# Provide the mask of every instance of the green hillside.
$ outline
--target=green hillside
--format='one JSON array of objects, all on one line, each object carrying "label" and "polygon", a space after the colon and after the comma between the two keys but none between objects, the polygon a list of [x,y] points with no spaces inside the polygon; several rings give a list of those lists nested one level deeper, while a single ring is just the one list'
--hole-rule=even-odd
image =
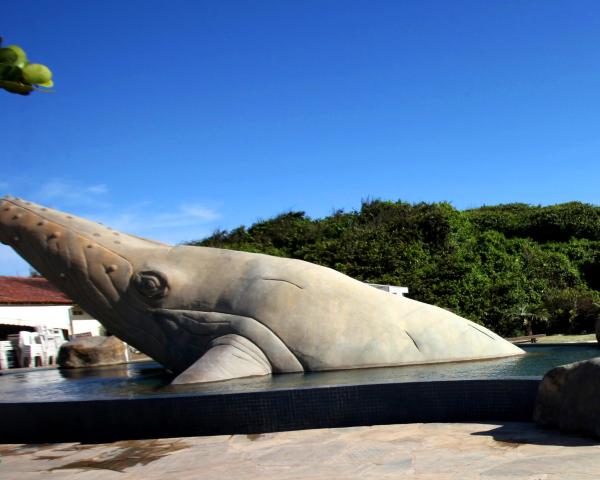
[{"label": "green hillside", "polygon": [[301,259],[330,267],[362,281],[410,287],[410,298],[441,306],[488,327],[504,336],[516,336],[526,332],[525,320],[532,322],[534,333],[588,333],[593,331],[596,318],[600,315],[600,207],[576,202],[544,207],[521,204],[509,204],[459,211],[447,203],[417,204],[376,200],[363,202],[360,211],[338,211],[323,219],[311,219],[302,212],[289,212],[268,220],[258,222],[248,228],[242,226],[230,231],[216,231],[211,237],[190,244],[248,251]]}]

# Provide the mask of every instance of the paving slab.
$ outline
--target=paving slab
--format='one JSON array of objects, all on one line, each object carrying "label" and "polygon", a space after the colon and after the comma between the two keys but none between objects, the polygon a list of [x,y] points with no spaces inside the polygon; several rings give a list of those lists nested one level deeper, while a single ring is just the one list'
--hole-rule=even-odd
[{"label": "paving slab", "polygon": [[461,423],[411,424],[294,431],[264,434],[196,437],[138,440],[98,444],[64,443],[32,445],[18,444],[0,444],[0,478],[7,480],[52,479],[84,480],[141,479],[147,480],[186,479],[314,479],[386,479],[399,478],[426,480],[468,479],[587,480],[600,478],[600,441],[539,429],[532,423],[514,422],[501,424]]}]

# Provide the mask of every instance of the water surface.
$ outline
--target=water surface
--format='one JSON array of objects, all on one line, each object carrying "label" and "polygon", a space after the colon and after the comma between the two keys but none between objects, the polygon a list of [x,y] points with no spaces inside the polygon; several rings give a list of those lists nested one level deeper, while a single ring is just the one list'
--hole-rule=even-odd
[{"label": "water surface", "polygon": [[156,362],[143,362],[107,367],[68,370],[44,369],[13,373],[9,372],[0,376],[0,402],[22,402],[84,400],[111,398],[135,398],[159,395],[201,395],[221,393],[261,391],[288,388],[325,387],[335,385],[364,384],[414,381],[541,376],[554,366],[599,356],[600,350],[595,342],[588,345],[526,346],[527,354],[501,359],[414,366],[366,369],[300,374],[285,374],[175,387],[168,385],[173,376]]}]

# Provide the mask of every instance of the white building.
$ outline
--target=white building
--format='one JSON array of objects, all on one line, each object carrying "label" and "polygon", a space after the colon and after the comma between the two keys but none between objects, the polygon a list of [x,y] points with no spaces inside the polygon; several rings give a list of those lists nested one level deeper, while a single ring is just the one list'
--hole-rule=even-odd
[{"label": "white building", "polygon": [[401,296],[407,295],[409,291],[408,287],[388,285],[376,284],[368,283],[369,286],[385,291],[389,293]]},{"label": "white building", "polygon": [[66,339],[74,335],[99,335],[102,328],[101,324],[86,313],[61,291],[57,289],[43,277],[12,277],[0,276],[0,340],[5,340],[9,334],[17,333],[22,330],[34,331],[37,327],[58,328],[62,330]]}]

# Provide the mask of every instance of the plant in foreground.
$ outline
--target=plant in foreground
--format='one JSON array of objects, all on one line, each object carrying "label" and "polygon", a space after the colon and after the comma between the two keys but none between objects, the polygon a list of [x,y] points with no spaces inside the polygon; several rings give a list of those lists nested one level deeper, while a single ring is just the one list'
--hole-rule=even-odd
[{"label": "plant in foreground", "polygon": [[[30,63],[24,50],[20,47],[16,45],[10,45],[0,49],[0,88],[12,93],[23,95],[28,95],[35,90],[42,91],[53,86],[52,73],[48,67],[42,64],[34,63]],[[2,45],[2,39],[0,36],[0,48]]]}]

